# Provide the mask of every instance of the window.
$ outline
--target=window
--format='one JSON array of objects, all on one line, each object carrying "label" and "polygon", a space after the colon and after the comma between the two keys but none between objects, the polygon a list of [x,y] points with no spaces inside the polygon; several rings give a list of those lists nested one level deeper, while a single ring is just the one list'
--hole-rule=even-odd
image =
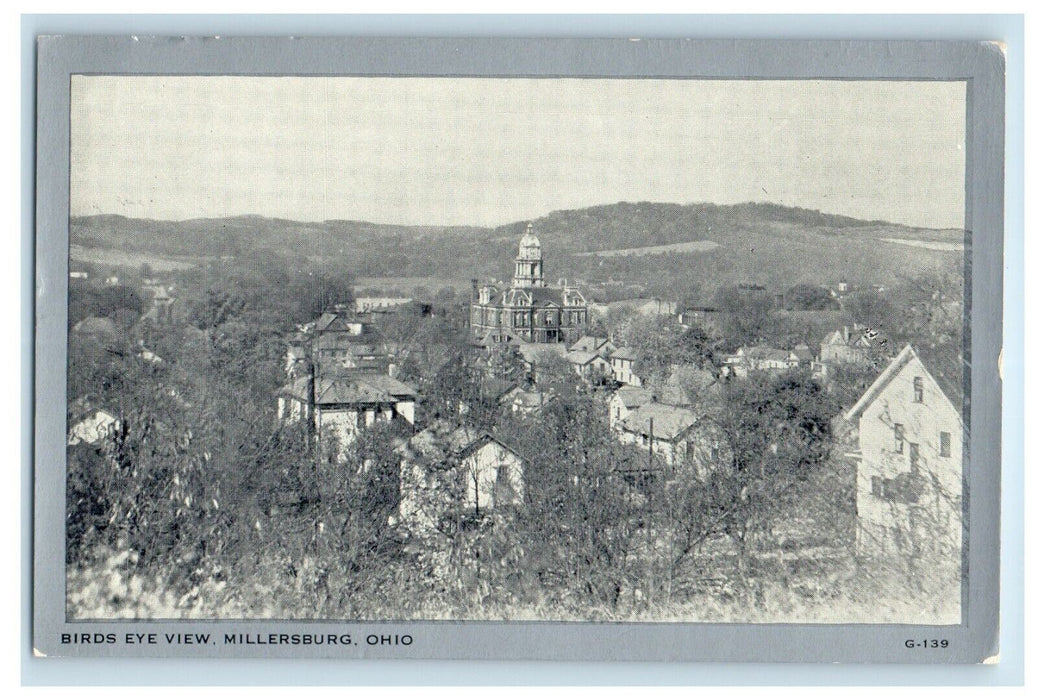
[{"label": "window", "polygon": [[883,479],[878,476],[873,476],[871,479],[872,491],[872,495],[882,499],[883,496]]},{"label": "window", "polygon": [[694,443],[690,441],[686,443],[686,459],[687,463],[691,464],[694,460],[695,452],[695,447]]},{"label": "window", "polygon": [[916,443],[909,443],[910,470],[912,474],[918,473],[919,467],[919,445]]},{"label": "window", "polygon": [[916,376],[913,381],[914,397],[914,402],[919,403],[923,403],[923,381],[922,377]]},{"label": "window", "polygon": [[951,433],[942,431],[940,434],[940,457],[951,457]]},{"label": "window", "polygon": [[904,428],[903,424],[894,424],[894,452],[898,454],[903,454],[904,448]]}]

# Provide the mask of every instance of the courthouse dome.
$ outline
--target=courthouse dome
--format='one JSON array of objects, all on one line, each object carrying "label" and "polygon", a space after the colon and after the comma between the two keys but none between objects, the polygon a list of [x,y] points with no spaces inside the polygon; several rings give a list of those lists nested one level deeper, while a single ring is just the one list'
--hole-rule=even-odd
[{"label": "courthouse dome", "polygon": [[532,224],[528,224],[525,232],[520,241],[520,254],[531,249],[536,249],[539,258],[539,252],[541,245],[539,239],[533,231],[533,227]]}]

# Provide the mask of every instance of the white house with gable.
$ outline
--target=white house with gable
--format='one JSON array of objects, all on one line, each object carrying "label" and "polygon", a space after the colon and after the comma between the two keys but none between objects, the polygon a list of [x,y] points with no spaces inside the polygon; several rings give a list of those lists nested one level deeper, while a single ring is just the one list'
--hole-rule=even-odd
[{"label": "white house with gable", "polygon": [[931,562],[946,563],[953,568],[960,566],[962,541],[963,422],[959,411],[924,365],[910,344],[900,352],[846,414],[848,421],[857,426],[857,449],[849,455],[857,465],[856,486],[857,531],[856,542],[859,554],[888,558],[899,554],[914,559],[924,556]]},{"label": "white house with gable", "polygon": [[466,427],[451,428],[441,424],[436,424],[414,436],[401,449],[400,496],[400,522],[416,532],[442,526],[445,519],[482,516],[522,506],[524,490],[523,463],[515,451],[492,435]]},{"label": "white house with gable", "polygon": [[311,377],[303,377],[292,381],[280,390],[278,396],[278,419],[287,424],[313,417],[318,440],[324,436],[337,438],[342,449],[353,443],[361,430],[377,423],[387,423],[400,419],[413,426],[415,418],[414,412],[417,395],[413,388],[386,375],[365,373],[326,377],[318,377],[314,385]]}]

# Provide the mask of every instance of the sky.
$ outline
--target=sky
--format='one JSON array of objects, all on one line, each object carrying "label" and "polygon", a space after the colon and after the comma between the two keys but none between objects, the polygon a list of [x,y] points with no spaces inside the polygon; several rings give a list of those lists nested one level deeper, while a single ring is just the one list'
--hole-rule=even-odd
[{"label": "sky", "polygon": [[626,201],[739,203],[761,201],[924,227],[960,228],[964,222],[966,82],[802,81],[727,81],[681,80],[144,76],[73,76],[71,88],[71,215],[110,214],[161,219],[258,215],[308,221],[347,219],[399,224],[496,225],[544,216],[551,211]]}]

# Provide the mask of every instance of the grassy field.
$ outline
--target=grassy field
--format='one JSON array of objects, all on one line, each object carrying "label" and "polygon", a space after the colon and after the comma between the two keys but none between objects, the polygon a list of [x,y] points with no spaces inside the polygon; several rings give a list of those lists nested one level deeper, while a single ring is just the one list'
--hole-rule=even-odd
[{"label": "grassy field", "polygon": [[70,260],[74,262],[138,269],[143,264],[147,264],[156,272],[166,272],[190,269],[198,265],[199,261],[190,259],[108,248],[85,247],[75,244],[70,244]]},{"label": "grassy field", "polygon": [[706,252],[716,249],[719,245],[715,241],[703,240],[664,245],[596,251],[576,254],[576,257],[613,257],[633,255],[638,256],[669,253],[689,253]]},{"label": "grassy field", "polygon": [[964,251],[964,243],[960,242],[954,242],[934,241],[888,238],[883,238],[882,240],[886,242],[939,251]]}]

